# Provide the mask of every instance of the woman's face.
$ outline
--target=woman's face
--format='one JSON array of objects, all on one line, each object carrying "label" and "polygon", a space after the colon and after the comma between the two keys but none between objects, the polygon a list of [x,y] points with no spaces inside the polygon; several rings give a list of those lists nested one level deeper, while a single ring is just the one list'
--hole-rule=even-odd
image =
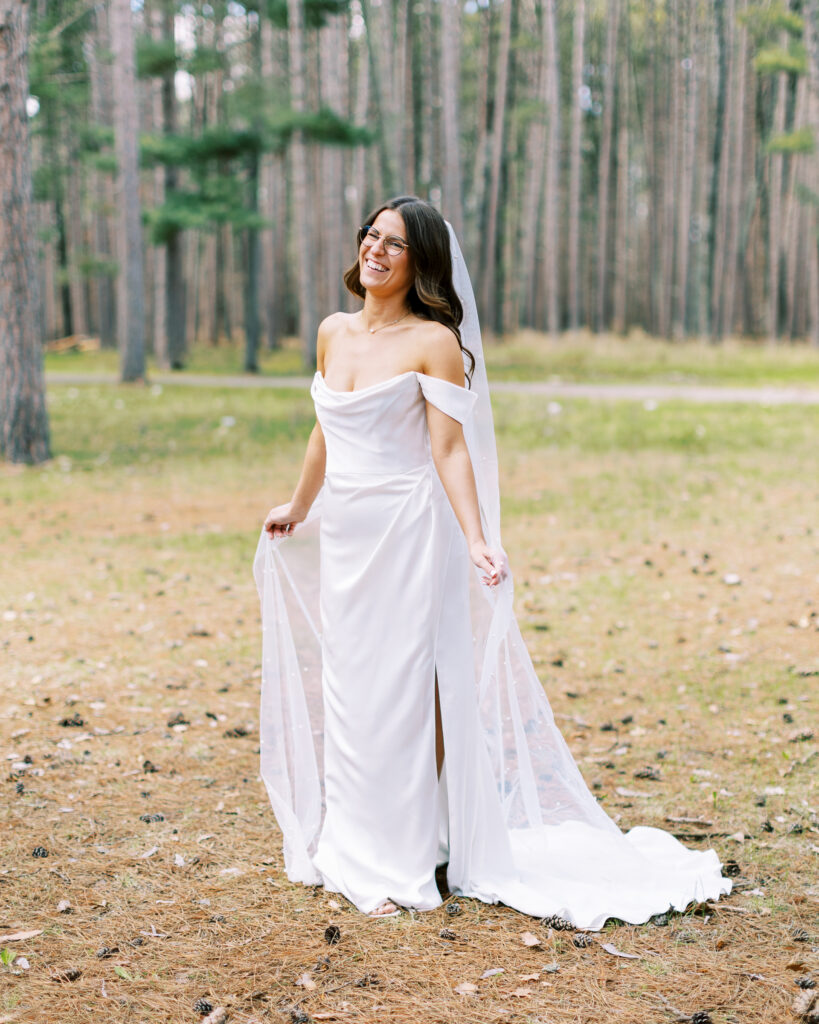
[{"label": "woman's face", "polygon": [[380,236],[377,241],[371,243],[369,238],[365,238],[359,248],[359,273],[361,285],[370,293],[384,298],[407,292],[415,279],[410,250],[406,248],[398,255],[389,254],[385,247],[385,240],[393,236],[406,245],[407,241],[406,229],[402,216],[395,210],[387,209],[380,212],[371,226]]}]

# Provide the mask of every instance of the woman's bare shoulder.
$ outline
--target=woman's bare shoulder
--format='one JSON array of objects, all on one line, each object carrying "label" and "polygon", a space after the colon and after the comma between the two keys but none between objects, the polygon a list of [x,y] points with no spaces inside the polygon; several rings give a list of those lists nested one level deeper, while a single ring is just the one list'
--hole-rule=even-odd
[{"label": "woman's bare shoulder", "polygon": [[463,385],[464,377],[464,366],[462,352],[456,336],[450,328],[436,321],[426,321],[419,332],[420,350],[423,365],[422,372],[431,376],[443,378],[457,384]]},{"label": "woman's bare shoulder", "polygon": [[319,334],[329,338],[341,331],[346,330],[351,328],[358,317],[358,313],[350,313],[342,311],[338,311],[329,315],[322,320],[319,326]]}]

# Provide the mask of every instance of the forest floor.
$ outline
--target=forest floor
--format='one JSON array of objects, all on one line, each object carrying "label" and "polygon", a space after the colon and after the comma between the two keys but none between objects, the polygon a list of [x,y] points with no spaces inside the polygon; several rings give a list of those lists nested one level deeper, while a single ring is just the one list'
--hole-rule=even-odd
[{"label": "forest floor", "polygon": [[590,786],[622,828],[657,824],[732,863],[734,890],[730,897],[635,927],[609,922],[587,947],[508,908],[448,897],[440,910],[373,922],[325,891],[289,883],[283,872],[278,831],[258,773],[259,615],[250,565],[263,515],[294,486],[313,413],[305,391],[53,385],[49,395],[55,459],[43,468],[0,467],[1,630],[3,691],[0,708],[3,828],[0,839],[0,1023],[5,1024],[182,1024],[199,1020],[196,999],[226,1009],[229,1024],[314,1020],[382,1024],[672,1024],[705,1012],[715,1024],[768,1024],[793,1020],[791,1004],[819,974],[819,797],[817,793],[819,674],[819,409],[814,406],[565,401],[499,393],[494,400],[501,463],[505,544],[513,567],[521,626],[559,723]]}]

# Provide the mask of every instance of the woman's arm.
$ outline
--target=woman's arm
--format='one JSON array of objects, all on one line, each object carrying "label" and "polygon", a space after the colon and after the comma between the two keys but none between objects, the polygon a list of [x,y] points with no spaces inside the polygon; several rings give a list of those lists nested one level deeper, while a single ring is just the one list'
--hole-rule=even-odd
[{"label": "woman's arm", "polygon": [[[289,534],[296,524],[304,520],[321,488],[325,476],[326,450],[324,437],[319,423],[316,422],[309,439],[300,477],[290,502],[272,508],[265,519],[264,528],[272,537]],[[327,319],[319,327],[317,343],[317,364],[319,371],[323,372],[327,333]]]},{"label": "woman's arm", "polygon": [[[476,485],[470,457],[461,424],[427,401],[427,417],[432,455],[438,474],[457,519],[465,536],[473,563],[485,573],[483,581],[491,586],[497,585],[503,577],[502,557],[489,549],[483,534]],[[448,328],[441,326],[441,332],[431,330],[423,372],[462,387],[464,378],[463,358],[456,339]]]}]

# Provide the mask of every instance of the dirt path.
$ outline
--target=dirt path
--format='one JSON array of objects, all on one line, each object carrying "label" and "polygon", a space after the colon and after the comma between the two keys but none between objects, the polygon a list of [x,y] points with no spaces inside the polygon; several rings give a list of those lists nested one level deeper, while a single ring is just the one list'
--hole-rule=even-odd
[{"label": "dirt path", "polygon": [[[767,405],[819,405],[819,390],[810,388],[648,383],[644,384],[551,382],[547,381],[498,381],[491,384],[493,392],[541,395],[549,399],[576,398],[596,400],[662,401],[683,401],[703,403],[751,403]],[[162,373],[151,376],[151,384],[197,387],[244,388],[310,388],[310,377],[279,377],[227,375],[204,375],[187,373],[171,374]],[[67,385],[116,384],[118,379],[113,375],[49,372],[46,376],[47,383]]]}]

